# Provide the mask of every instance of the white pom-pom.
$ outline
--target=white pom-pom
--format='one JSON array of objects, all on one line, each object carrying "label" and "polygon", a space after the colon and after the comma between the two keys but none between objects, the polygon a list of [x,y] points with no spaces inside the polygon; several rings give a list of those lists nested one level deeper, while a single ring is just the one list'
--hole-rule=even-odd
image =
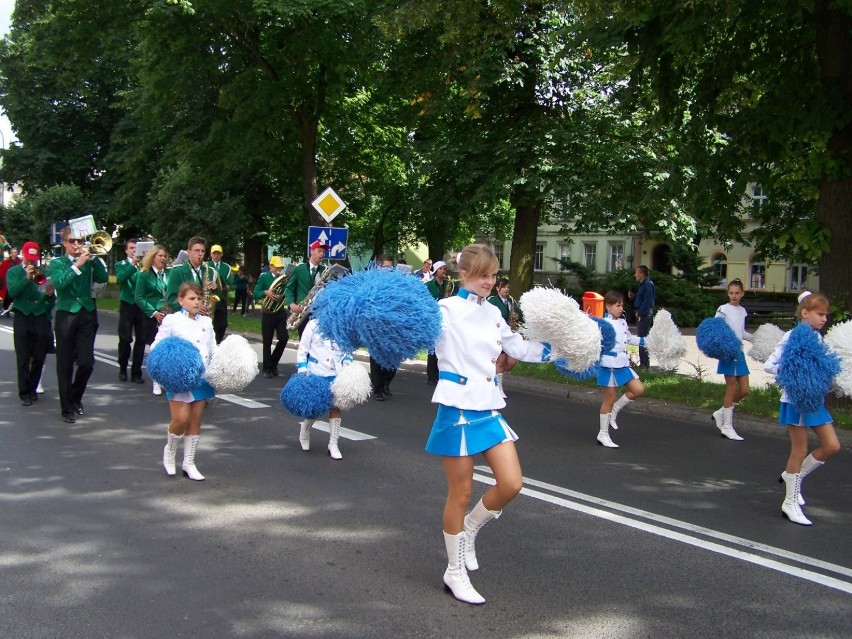
[{"label": "white pom-pom", "polygon": [[784,331],[774,324],[768,323],[760,326],[752,335],[752,347],[749,352],[749,356],[756,361],[762,363],[766,362],[775,349],[778,343],[784,335]]},{"label": "white pom-pom", "polygon": [[365,367],[355,362],[344,366],[331,385],[334,406],[346,411],[359,404],[365,403],[370,398],[372,390],[369,374]]},{"label": "white pom-pom", "polygon": [[645,339],[645,343],[650,355],[654,358],[661,369],[671,371],[677,369],[686,350],[686,343],[679,329],[674,322],[670,312],[666,310],[659,310],[654,316],[653,325]]},{"label": "white pom-pom", "polygon": [[245,338],[239,335],[230,335],[219,344],[210,361],[205,374],[205,378],[214,388],[218,394],[232,393],[241,391],[248,386],[258,373],[258,359],[257,354]]},{"label": "white pom-pom", "polygon": [[841,366],[841,371],[834,379],[834,388],[835,394],[852,398],[852,320],[847,320],[833,326],[826,335],[825,342],[830,349],[840,358]]},{"label": "white pom-pom", "polygon": [[523,335],[528,339],[547,342],[551,345],[551,360],[564,359],[568,370],[577,372],[584,371],[597,362],[600,356],[601,334],[596,322],[583,313],[575,300],[555,289],[538,287],[524,293],[519,301],[524,317]]}]

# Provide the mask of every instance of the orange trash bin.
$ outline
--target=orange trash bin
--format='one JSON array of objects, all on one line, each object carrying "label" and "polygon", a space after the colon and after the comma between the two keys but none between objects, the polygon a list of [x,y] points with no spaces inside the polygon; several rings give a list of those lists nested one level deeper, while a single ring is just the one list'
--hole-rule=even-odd
[{"label": "orange trash bin", "polygon": [[604,297],[596,292],[585,292],[583,295],[583,308],[584,312],[597,317],[604,317]]}]

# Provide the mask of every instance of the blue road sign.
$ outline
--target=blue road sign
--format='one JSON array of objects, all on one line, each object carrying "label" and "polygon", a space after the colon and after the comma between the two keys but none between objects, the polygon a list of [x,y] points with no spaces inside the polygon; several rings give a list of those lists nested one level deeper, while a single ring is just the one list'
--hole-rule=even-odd
[{"label": "blue road sign", "polygon": [[320,227],[310,226],[308,229],[307,250],[308,256],[310,253],[310,245],[315,241],[319,240],[330,246],[325,253],[325,258],[331,260],[343,260],[347,259],[348,236],[348,229],[335,227]]},{"label": "blue road sign", "polygon": [[61,233],[62,229],[68,226],[68,222],[63,221],[55,222],[50,224],[50,244],[55,246],[56,245],[60,245],[62,242],[61,237]]}]

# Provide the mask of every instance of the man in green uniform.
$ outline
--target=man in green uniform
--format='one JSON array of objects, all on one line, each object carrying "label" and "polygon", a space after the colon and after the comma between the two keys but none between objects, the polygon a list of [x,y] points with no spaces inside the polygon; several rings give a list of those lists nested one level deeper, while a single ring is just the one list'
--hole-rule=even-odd
[{"label": "man in green uniform", "polygon": [[82,237],[76,237],[73,228],[68,226],[61,230],[62,244],[66,254],[50,261],[49,274],[56,292],[55,315],[56,357],[58,385],[62,417],[67,423],[75,423],[75,415],[84,415],[82,399],[94,367],[94,343],[98,327],[97,308],[92,292],[93,283],[107,283],[108,274],[103,262],[90,253]]},{"label": "man in green uniform", "polygon": [[[310,254],[308,262],[296,266],[290,275],[285,290],[285,301],[292,313],[298,313],[302,310],[300,305],[304,300],[310,290],[317,282],[319,277],[326,268],[320,264],[329,246],[318,240],[310,244]],[[306,318],[298,328],[300,337],[307,322]]]},{"label": "man in green uniform", "polygon": [[38,244],[30,241],[25,243],[22,248],[22,263],[11,268],[7,274],[7,287],[15,302],[15,311],[13,321],[19,398],[23,406],[31,406],[38,398],[36,387],[41,377],[43,365],[50,342],[50,312],[55,302],[53,285],[46,282],[45,276],[37,272],[41,252]]},{"label": "man in green uniform", "polygon": [[233,284],[233,276],[231,266],[222,260],[223,251],[221,245],[215,244],[210,249],[211,259],[206,265],[210,268],[216,284],[215,294],[219,297],[219,301],[214,304],[211,314],[217,344],[223,340],[228,324],[227,316],[228,306],[228,301],[227,297],[229,289]]},{"label": "man in green uniform", "polygon": [[[176,266],[169,271],[167,287],[167,301],[172,311],[177,312],[182,309],[178,301],[178,292],[182,283],[186,281],[191,281],[201,286],[202,290],[206,289],[213,290],[216,286],[215,282],[209,282],[210,278],[205,278],[206,269],[203,263],[204,256],[206,252],[206,240],[199,236],[193,236],[188,242],[187,254],[189,259],[182,264]],[[202,305],[201,313],[210,316],[210,309]]]},{"label": "man in green uniform", "polygon": [[[453,283],[447,276],[447,267],[444,261],[440,260],[435,262],[432,268],[432,276],[430,280],[426,282],[427,289],[437,301],[451,296],[453,289]],[[439,372],[438,367],[437,356],[433,353],[428,353],[426,370],[427,374],[427,383],[431,385],[437,385]]]},{"label": "man in green uniform", "polygon": [[133,238],[125,242],[126,258],[115,264],[116,279],[120,287],[118,333],[118,353],[119,375],[120,381],[128,381],[127,370],[131,355],[131,343],[132,347],[131,381],[143,384],[142,367],[145,349],[145,318],[135,302],[135,291],[138,272],[138,260],[136,256],[137,239]]},{"label": "man in green uniform", "polygon": [[[264,377],[269,378],[279,375],[278,364],[288,342],[286,301],[282,299],[284,293],[280,289],[280,284],[283,280],[279,280],[279,284],[273,289],[272,285],[280,277],[283,266],[283,259],[278,256],[273,256],[269,262],[270,269],[260,275],[256,284],[253,295],[256,301],[261,302],[262,312],[261,324],[262,336],[262,368]],[[278,341],[273,351],[272,344],[273,336],[277,336]],[[278,307],[280,301],[280,307],[273,311],[271,307]]]}]

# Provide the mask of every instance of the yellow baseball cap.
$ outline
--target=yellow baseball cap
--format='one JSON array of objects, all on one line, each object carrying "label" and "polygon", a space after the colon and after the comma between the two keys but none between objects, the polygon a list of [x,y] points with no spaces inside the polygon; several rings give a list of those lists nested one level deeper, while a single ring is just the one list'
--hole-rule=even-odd
[{"label": "yellow baseball cap", "polygon": [[211,253],[218,252],[222,253],[223,251],[222,247],[220,245],[216,244],[211,247],[210,251]]},{"label": "yellow baseball cap", "polygon": [[283,259],[279,256],[274,256],[270,258],[269,262],[270,266],[280,268],[284,266]]}]

